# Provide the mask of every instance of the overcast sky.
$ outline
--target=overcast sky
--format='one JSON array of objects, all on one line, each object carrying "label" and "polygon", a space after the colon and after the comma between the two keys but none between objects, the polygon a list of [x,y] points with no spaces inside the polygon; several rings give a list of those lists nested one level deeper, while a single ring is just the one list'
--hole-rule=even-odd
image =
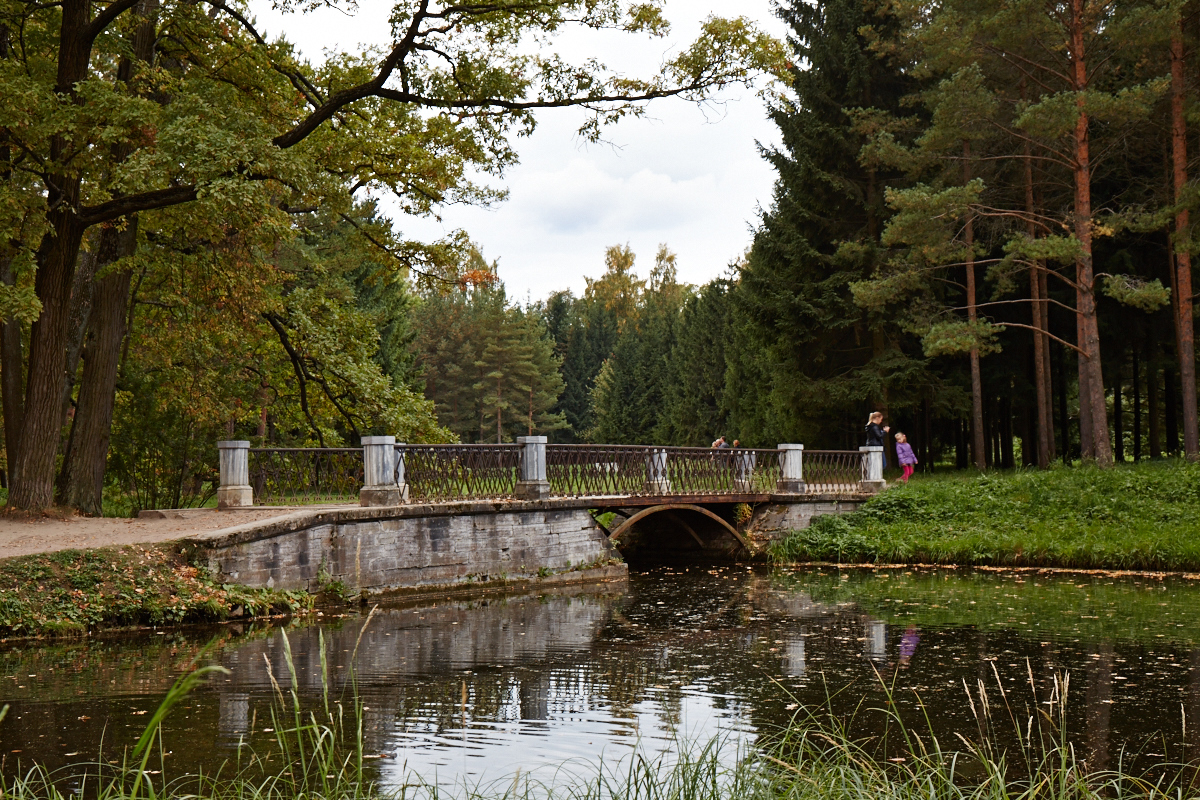
[{"label": "overcast sky", "polygon": [[[645,278],[660,242],[677,253],[681,281],[699,284],[723,273],[748,248],[760,206],[769,206],[774,173],[758,153],[756,141],[768,145],[778,141],[777,129],[767,120],[764,102],[752,91],[738,86],[719,95],[715,103],[702,107],[671,99],[652,102],[645,118],[625,120],[604,132],[610,144],[587,144],[574,135],[583,117],[571,109],[539,111],[537,131],[516,144],[521,163],[490,183],[509,189],[509,199],[490,208],[451,207],[444,210],[441,221],[398,217],[398,226],[408,237],[433,240],[458,227],[467,230],[489,261],[496,260],[511,298],[537,300],[560,288],[582,292],[585,276],[596,277],[603,271],[603,251],[608,244],[629,243],[638,255],[637,272]],[[787,31],[770,12],[770,0],[667,0],[666,8],[673,32],[664,40],[613,34],[578,33],[561,40],[558,49],[575,60],[595,56],[616,71],[644,75],[695,37],[700,21],[710,13],[726,16],[745,15],[781,39]],[[251,1],[260,25],[273,38],[283,34],[313,60],[326,49],[351,50],[362,44],[386,45],[390,39],[387,19],[392,4],[386,0],[362,0],[353,14],[328,8],[307,14],[279,14],[264,0]]]}]

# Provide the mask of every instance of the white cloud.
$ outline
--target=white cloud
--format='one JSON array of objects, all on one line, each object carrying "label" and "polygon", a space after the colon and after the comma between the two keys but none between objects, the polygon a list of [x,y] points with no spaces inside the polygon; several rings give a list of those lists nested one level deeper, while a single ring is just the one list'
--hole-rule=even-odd
[{"label": "white cloud", "polygon": [[[698,284],[720,275],[748,248],[758,206],[770,204],[774,173],[757,152],[755,139],[771,144],[778,139],[761,100],[750,90],[732,87],[703,108],[675,99],[650,104],[647,117],[626,119],[604,132],[609,144],[584,144],[573,134],[583,118],[576,109],[539,112],[537,131],[516,144],[522,162],[493,183],[509,189],[509,200],[491,209],[453,207],[443,210],[441,222],[406,218],[396,220],[406,235],[432,239],[458,227],[468,231],[489,260],[497,258],[511,297],[538,299],[557,289],[583,290],[585,276],[597,276],[603,269],[603,250],[608,245],[628,242],[639,255],[639,273],[646,275],[659,242],[678,252],[681,279]],[[747,15],[778,36],[784,36],[783,24],[769,14],[769,0],[669,0],[666,15],[676,24],[667,42],[638,40],[617,33],[574,33],[560,40],[561,51],[579,58],[594,56],[629,75],[654,69],[666,53],[686,45],[707,13]],[[310,57],[354,43],[385,44],[390,34],[386,21],[391,4],[377,0],[362,0],[354,17],[327,9],[304,15],[280,15],[262,1],[251,4],[265,28],[273,34],[282,31]]]}]

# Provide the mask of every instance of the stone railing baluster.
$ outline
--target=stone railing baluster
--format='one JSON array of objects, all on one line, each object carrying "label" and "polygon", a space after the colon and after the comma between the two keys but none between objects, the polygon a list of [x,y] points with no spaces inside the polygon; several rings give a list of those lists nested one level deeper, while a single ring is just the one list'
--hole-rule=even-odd
[{"label": "stone railing baluster", "polygon": [[780,461],[781,475],[776,486],[776,491],[780,493],[805,493],[807,488],[803,474],[803,458],[804,444],[782,443],[777,445]]},{"label": "stone railing baluster", "polygon": [[521,448],[520,455],[519,478],[514,489],[514,497],[523,500],[538,500],[550,497],[550,485],[547,478],[547,436],[523,436],[516,439]]},{"label": "stone railing baluster", "polygon": [[402,486],[397,481],[397,461],[398,455],[394,436],[365,436],[360,439],[363,449],[364,483],[359,495],[360,505],[366,507],[395,506],[407,501],[407,484]]},{"label": "stone railing baluster", "polygon": [[859,448],[863,461],[863,479],[861,483],[864,492],[878,492],[886,488],[886,482],[883,477],[883,446],[864,446]]},{"label": "stone railing baluster", "polygon": [[217,442],[219,453],[219,466],[220,484],[217,492],[218,508],[248,507],[253,505],[253,491],[249,483],[248,457],[250,442],[242,440],[226,440]]}]

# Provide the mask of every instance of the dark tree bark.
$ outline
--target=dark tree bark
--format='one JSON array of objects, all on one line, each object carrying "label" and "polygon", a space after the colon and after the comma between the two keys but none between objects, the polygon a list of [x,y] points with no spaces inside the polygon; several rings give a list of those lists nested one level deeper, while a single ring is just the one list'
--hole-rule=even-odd
[{"label": "dark tree bark", "polygon": [[[46,177],[49,231],[43,238],[36,255],[35,292],[43,307],[31,330],[24,412],[8,501],[10,508],[39,509],[52,505],[56,459],[60,437],[62,384],[67,352],[71,297],[77,260],[86,225],[78,214],[81,180],[77,174],[56,171]],[[91,9],[89,0],[62,0],[59,39],[59,58],[55,89],[61,97],[75,100],[74,86],[86,77],[94,32],[89,31]],[[60,136],[51,141],[51,170],[62,163],[71,144]]]},{"label": "dark tree bark", "polygon": [[1092,215],[1089,115],[1085,106],[1085,92],[1089,88],[1088,55],[1085,51],[1085,34],[1089,22],[1084,0],[1070,0],[1067,20],[1070,40],[1069,45],[1073,87],[1077,94],[1078,115],[1073,137],[1074,219],[1074,233],[1080,245],[1080,252],[1076,262],[1077,308],[1080,356],[1079,360],[1081,425],[1088,433],[1083,456],[1085,461],[1094,460],[1099,466],[1109,466],[1114,461],[1109,437],[1102,371],[1093,261],[1093,228]]},{"label": "dark tree bark", "polygon": [[1149,449],[1150,458],[1155,459],[1161,457],[1161,437],[1159,395],[1159,372],[1153,358],[1152,340],[1147,342],[1146,366],[1147,376],[1147,401]]},{"label": "dark tree bark", "polygon": [[1142,426],[1140,361],[1136,344],[1132,350],[1133,431],[1133,460],[1137,463],[1142,457]]},{"label": "dark tree bark", "polygon": [[[126,332],[127,310],[132,274],[128,269],[111,270],[96,282],[90,329],[78,404],[63,473],[62,501],[86,514],[101,516],[104,478],[110,438],[121,349]],[[124,230],[105,229],[100,259],[106,266],[136,251],[137,221],[135,217]]]},{"label": "dark tree bark", "polygon": [[1116,463],[1123,463],[1125,459],[1124,436],[1123,401],[1122,368],[1119,362],[1114,378],[1113,391],[1113,419],[1115,439],[1114,455]]},{"label": "dark tree bark", "polygon": [[1168,454],[1176,454],[1179,450],[1179,444],[1176,381],[1175,371],[1167,367],[1164,371],[1165,416],[1166,438],[1166,445],[1165,449]]},{"label": "dark tree bark", "polygon": [[[969,356],[970,361],[974,457],[976,468],[982,470],[987,469],[988,461],[985,451],[983,418],[982,383],[979,351],[977,347],[971,349]],[[965,223],[964,237],[967,248],[965,267],[968,319],[972,324],[977,321],[976,277],[975,270],[973,217],[968,213]],[[971,181],[971,152],[969,139],[963,141],[964,186]]]},{"label": "dark tree bark", "polygon": [[[1198,430],[1193,311],[1190,254],[1178,241],[1172,241],[1175,264],[1177,292],[1173,304],[1177,322],[1178,350],[1185,455],[1190,460],[1200,459],[1200,434]],[[1184,104],[1185,95],[1183,25],[1182,18],[1173,30],[1170,47],[1171,69],[1172,171],[1176,203],[1181,203],[1187,182],[1187,132]],[[1189,226],[1189,213],[1185,206],[1178,211],[1175,221],[1175,235],[1178,240],[1186,237]]]}]

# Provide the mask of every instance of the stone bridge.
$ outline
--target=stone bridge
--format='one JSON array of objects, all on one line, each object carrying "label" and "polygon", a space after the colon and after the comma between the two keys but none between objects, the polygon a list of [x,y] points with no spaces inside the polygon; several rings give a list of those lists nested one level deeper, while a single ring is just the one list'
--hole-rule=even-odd
[{"label": "stone bridge", "polygon": [[808,525],[814,515],[849,512],[882,487],[882,447],[854,451],[807,451],[798,443],[775,447],[724,449],[612,445],[552,445],[543,437],[522,437],[513,445],[409,445],[387,436],[363,437],[361,448],[251,448],[248,441],[220,441],[221,508],[279,508],[281,516],[198,537],[211,570],[233,583],[314,589],[332,585],[349,592],[432,591],[518,582],[558,582],[607,577],[624,569],[623,558],[651,559],[689,555],[729,557],[754,556],[773,538]]}]

